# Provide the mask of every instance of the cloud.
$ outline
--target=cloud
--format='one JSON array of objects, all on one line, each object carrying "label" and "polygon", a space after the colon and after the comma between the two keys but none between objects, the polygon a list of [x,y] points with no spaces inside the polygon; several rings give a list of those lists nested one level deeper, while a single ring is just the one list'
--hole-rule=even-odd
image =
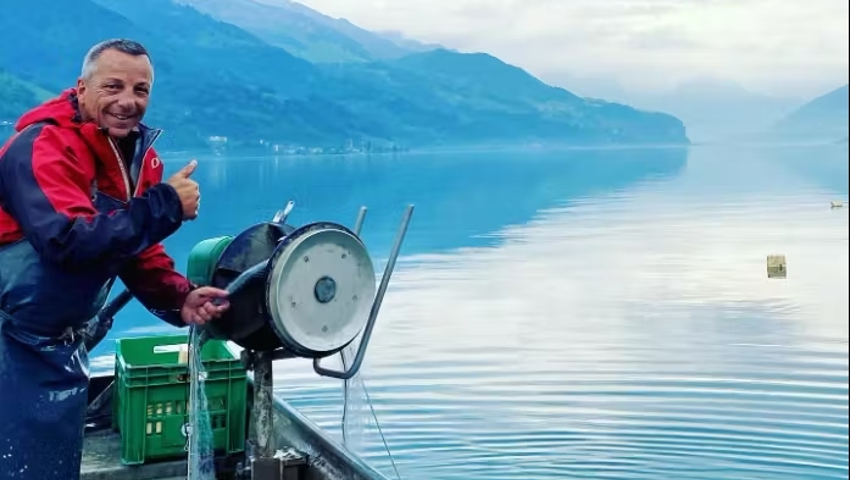
[{"label": "cloud", "polygon": [[[710,75],[732,79],[750,87],[767,91],[808,89],[815,91],[834,86],[847,78],[848,58],[848,0],[809,0],[802,2],[782,0],[407,0],[403,2],[384,0],[302,0],[304,4],[335,17],[344,17],[364,28],[375,30],[399,30],[422,41],[438,42],[462,51],[485,51],[537,74],[551,77],[561,75],[612,77],[624,85],[665,86],[693,77]],[[262,0],[271,4],[283,0]]]}]

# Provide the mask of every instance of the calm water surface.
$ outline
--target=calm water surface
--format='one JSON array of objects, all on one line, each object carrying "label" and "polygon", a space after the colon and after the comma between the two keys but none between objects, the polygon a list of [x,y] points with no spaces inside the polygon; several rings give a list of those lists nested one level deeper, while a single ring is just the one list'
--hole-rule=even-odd
[{"label": "calm water surface", "polygon": [[[235,233],[274,214],[290,197],[298,203],[290,220],[298,224],[320,219],[352,224],[361,203],[370,207],[363,235],[381,271],[406,202],[417,208],[361,374],[401,478],[416,480],[517,480],[587,478],[648,479],[843,479],[848,473],[848,209],[830,209],[830,201],[848,197],[848,150],[843,148],[632,150],[415,155],[362,158],[202,158],[196,175],[203,190],[202,216],[165,243],[183,270],[190,245],[209,236]],[[343,397],[341,382],[316,376],[306,361],[279,362],[276,377],[280,394],[339,439]],[[392,479],[396,477],[361,388],[354,390],[352,448]],[[169,331],[134,304],[121,314],[109,338]],[[765,260],[773,252],[788,256],[788,279],[767,279]],[[93,370],[108,368],[113,347],[109,340],[93,353]],[[166,158],[171,170],[181,167],[184,157]]]}]

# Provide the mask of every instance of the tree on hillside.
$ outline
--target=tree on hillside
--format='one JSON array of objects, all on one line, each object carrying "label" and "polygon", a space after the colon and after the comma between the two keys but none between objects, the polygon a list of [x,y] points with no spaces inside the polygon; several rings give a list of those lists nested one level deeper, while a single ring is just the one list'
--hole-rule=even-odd
[{"label": "tree on hillside", "polygon": [[0,122],[14,122],[21,114],[39,103],[39,101],[32,89],[20,80],[1,69],[0,70]]}]

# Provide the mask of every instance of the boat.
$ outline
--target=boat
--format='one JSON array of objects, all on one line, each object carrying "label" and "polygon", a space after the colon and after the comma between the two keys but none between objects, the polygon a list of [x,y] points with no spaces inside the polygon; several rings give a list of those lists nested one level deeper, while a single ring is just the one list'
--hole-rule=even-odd
[{"label": "boat", "polygon": [[[214,460],[216,480],[388,480],[273,392],[272,362],[292,358],[312,358],[315,374],[349,381],[359,371],[414,207],[408,204],[378,287],[371,259],[359,235],[367,208],[361,207],[353,230],[333,222],[313,222],[297,228],[285,223],[294,205],[291,200],[271,221],[253,225],[237,235],[205,239],[190,250],[187,276],[193,283],[227,289],[230,308],[221,317],[201,327],[190,327],[190,335],[145,344],[137,351],[158,355],[157,349],[177,347],[165,366],[149,364],[142,357],[122,356],[120,339],[116,347],[116,367],[112,374],[91,376],[80,480],[185,480],[189,471],[188,450],[193,429],[190,410],[193,373],[186,356],[192,340],[242,347],[238,356],[228,356],[205,377],[204,387],[209,395],[210,384],[222,385],[226,403],[216,418],[226,417],[227,428],[217,427],[227,438],[224,449],[218,442]],[[114,317],[133,297],[126,289],[107,304],[90,323],[84,335],[89,352],[106,337]],[[359,337],[360,341],[353,359],[343,355],[342,371],[322,366],[321,360],[341,353]],[[163,442],[162,455],[150,454],[147,442],[153,438]],[[171,396],[165,398],[163,384]]]}]

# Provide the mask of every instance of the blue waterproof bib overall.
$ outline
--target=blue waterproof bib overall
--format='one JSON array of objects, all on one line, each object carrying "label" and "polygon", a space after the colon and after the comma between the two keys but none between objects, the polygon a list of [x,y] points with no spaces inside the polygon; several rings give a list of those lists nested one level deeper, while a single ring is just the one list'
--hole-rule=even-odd
[{"label": "blue waterproof bib overall", "polygon": [[88,389],[88,358],[81,337],[71,332],[60,338],[38,335],[21,326],[5,313],[0,312],[0,387],[3,391],[0,403],[0,478],[22,480],[73,480],[79,478],[84,420]]},{"label": "blue waterproof bib overall", "polygon": [[109,276],[93,276],[71,279],[67,273],[53,271],[39,261],[37,254],[26,240],[0,247],[0,480],[75,480],[79,478],[89,377],[88,355],[82,333],[87,323],[102,306],[108,294]]}]

